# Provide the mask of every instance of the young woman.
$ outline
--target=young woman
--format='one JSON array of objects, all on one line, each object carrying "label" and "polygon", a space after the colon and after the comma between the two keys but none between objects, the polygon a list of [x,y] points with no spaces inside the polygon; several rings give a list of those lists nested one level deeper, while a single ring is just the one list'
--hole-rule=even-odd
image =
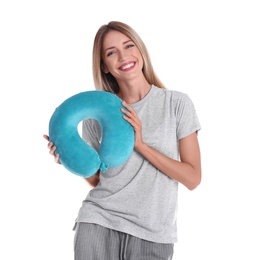
[{"label": "young woman", "polygon": [[[122,165],[115,168],[111,168],[105,173],[99,172],[91,177],[86,179],[93,187],[82,204],[76,220],[76,228],[74,248],[76,260],[114,260],[123,259],[134,260],[145,259],[149,260],[172,259],[174,242],[177,242],[177,202],[178,184],[181,183],[191,190],[195,189],[201,182],[201,168],[200,151],[197,134],[200,129],[200,124],[193,103],[187,94],[166,89],[154,72],[147,49],[138,34],[128,25],[117,21],[113,21],[100,27],[95,37],[93,49],[93,74],[96,89],[114,93],[123,100],[123,105],[127,110],[122,110],[124,117],[133,127],[135,132],[135,140],[134,151],[128,160]],[[95,120],[85,120],[83,124],[82,137],[98,151],[101,138],[101,129],[99,123]],[[53,155],[56,148],[47,135],[43,135],[48,141],[48,148],[59,164],[59,154]]]}]

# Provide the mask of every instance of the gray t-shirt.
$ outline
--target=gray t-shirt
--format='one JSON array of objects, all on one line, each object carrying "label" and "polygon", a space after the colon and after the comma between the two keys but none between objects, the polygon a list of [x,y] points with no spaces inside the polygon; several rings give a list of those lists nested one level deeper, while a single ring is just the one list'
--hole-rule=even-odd
[{"label": "gray t-shirt", "polygon": [[[161,172],[136,151],[134,150],[128,160],[120,166],[114,168],[110,168],[104,173],[100,173],[100,181],[98,185],[89,192],[80,209],[76,221],[94,223],[101,225],[105,227],[127,233],[139,238],[150,241],[160,243],[173,243],[177,242],[177,225],[176,221],[177,213],[177,200],[178,182],[172,179]],[[142,123],[142,133],[144,142],[167,156],[179,161],[179,155],[178,140],[200,130],[200,126],[193,103],[186,93],[159,88],[153,85],[149,93],[140,101],[131,105],[137,113]],[[92,119],[83,121],[82,137],[98,151],[101,139],[101,128],[97,121]]]}]

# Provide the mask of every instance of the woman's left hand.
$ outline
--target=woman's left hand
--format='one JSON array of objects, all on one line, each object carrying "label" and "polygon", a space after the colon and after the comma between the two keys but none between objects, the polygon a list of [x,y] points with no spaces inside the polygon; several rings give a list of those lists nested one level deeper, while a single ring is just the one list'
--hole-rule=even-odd
[{"label": "woman's left hand", "polygon": [[124,114],[123,118],[133,126],[135,134],[135,142],[134,147],[137,151],[144,143],[142,137],[142,125],[141,121],[137,115],[134,109],[130,106],[124,101],[123,100],[122,104],[126,109],[121,108],[121,110]]}]

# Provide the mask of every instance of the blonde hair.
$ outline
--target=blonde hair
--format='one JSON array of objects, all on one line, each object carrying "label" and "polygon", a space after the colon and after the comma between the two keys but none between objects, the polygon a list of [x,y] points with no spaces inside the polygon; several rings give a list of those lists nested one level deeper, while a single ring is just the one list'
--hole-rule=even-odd
[{"label": "blonde hair", "polygon": [[97,90],[102,90],[114,93],[118,93],[119,89],[118,83],[114,77],[109,73],[104,73],[102,69],[103,68],[102,51],[102,47],[104,38],[109,31],[114,30],[118,31],[122,33],[132,40],[139,50],[142,56],[144,65],[143,68],[143,73],[145,77],[149,84],[154,85],[160,88],[166,88],[163,84],[159,79],[154,71],[147,49],[145,45],[140,37],[131,27],[124,23],[116,21],[112,21],[107,24],[100,27],[96,34],[94,39],[93,50],[93,55],[92,66],[94,83]]}]

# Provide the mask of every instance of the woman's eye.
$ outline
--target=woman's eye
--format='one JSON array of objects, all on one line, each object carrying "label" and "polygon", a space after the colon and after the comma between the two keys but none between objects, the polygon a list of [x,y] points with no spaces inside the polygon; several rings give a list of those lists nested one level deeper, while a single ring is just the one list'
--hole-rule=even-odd
[{"label": "woman's eye", "polygon": [[131,44],[127,45],[127,48],[131,48],[135,46],[134,44]]},{"label": "woman's eye", "polygon": [[108,57],[114,54],[115,52],[116,51],[111,51],[107,53],[107,57]]}]

